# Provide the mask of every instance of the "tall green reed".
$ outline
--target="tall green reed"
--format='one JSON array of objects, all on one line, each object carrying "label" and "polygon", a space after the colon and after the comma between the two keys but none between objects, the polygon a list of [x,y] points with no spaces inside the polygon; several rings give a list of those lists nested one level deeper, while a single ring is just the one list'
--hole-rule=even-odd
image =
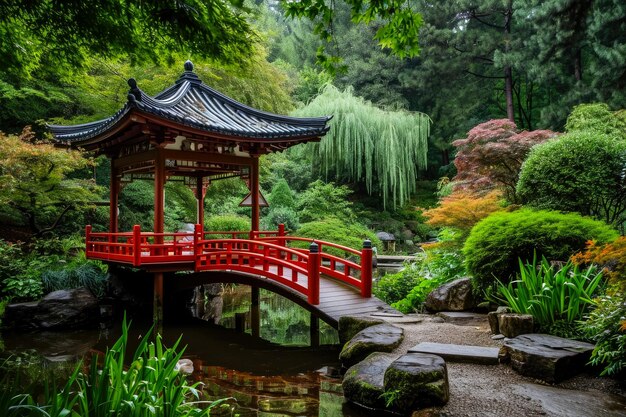
[{"label": "tall green reed", "polygon": [[506,302],[513,312],[532,315],[541,328],[546,329],[558,321],[563,321],[571,323],[582,318],[587,309],[593,304],[592,299],[603,283],[602,275],[593,265],[583,271],[569,261],[558,270],[543,257],[539,266],[535,255],[532,262],[525,264],[519,259],[520,273],[519,278],[505,285],[498,281],[498,291],[501,296],[500,300]]}]

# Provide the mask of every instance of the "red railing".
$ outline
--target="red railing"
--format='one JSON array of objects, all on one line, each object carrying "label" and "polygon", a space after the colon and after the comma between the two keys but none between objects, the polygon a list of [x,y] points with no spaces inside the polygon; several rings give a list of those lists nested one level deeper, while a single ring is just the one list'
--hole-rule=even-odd
[{"label": "red railing", "polygon": [[229,231],[203,231],[200,225],[195,225],[195,232],[181,233],[163,233],[143,232],[135,225],[132,232],[116,233],[93,233],[90,226],[86,226],[86,254],[88,258],[129,264],[134,266],[179,263],[193,263],[195,271],[232,270],[262,275],[279,282],[307,296],[310,304],[319,304],[319,275],[323,274],[344,282],[359,289],[362,297],[371,297],[372,265],[372,251],[370,241],[365,241],[361,251],[329,242],[285,235],[284,225],[280,225],[278,231],[233,232]]}]

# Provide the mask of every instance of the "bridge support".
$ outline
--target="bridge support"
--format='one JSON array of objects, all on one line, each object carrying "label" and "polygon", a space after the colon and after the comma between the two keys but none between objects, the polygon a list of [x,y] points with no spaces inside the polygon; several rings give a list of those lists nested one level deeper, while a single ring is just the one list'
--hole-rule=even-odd
[{"label": "bridge support", "polygon": [[259,287],[254,287],[254,285],[251,289],[251,309],[250,313],[251,321],[251,330],[252,336],[256,337],[260,337],[260,291]]},{"label": "bridge support", "polygon": [[163,320],[163,298],[164,294],[163,287],[163,272],[155,272],[153,281],[154,281],[153,311],[153,322],[156,330],[161,332]]},{"label": "bridge support", "polygon": [[310,315],[310,347],[319,347],[320,343],[320,339],[319,334],[320,326],[319,317],[312,313]]}]

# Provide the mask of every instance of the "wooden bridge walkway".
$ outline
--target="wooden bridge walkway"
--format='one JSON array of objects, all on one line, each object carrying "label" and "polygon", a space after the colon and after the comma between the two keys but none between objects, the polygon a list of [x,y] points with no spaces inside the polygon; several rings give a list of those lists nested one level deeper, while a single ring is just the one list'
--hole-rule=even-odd
[{"label": "wooden bridge walkway", "polygon": [[195,277],[181,278],[181,284],[186,286],[212,282],[242,282],[274,289],[311,310],[318,312],[334,326],[342,315],[368,315],[379,312],[397,312],[382,301],[372,296],[372,243],[366,240],[361,251],[329,242],[285,235],[282,226],[278,231],[266,232],[204,232],[199,224],[194,231],[189,233],[164,233],[142,232],[138,225],[129,233],[94,233],[87,225],[86,236],[86,256],[91,259],[98,259],[112,263],[124,264],[148,270],[160,275],[161,282],[163,271],[193,271]]}]

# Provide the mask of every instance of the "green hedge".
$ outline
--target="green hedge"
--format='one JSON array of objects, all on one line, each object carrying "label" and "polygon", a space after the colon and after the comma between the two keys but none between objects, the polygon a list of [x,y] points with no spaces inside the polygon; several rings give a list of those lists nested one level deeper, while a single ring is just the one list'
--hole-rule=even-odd
[{"label": "green hedge", "polygon": [[537,257],[545,256],[549,260],[567,261],[572,254],[583,249],[587,240],[595,240],[599,242],[609,242],[618,236],[617,232],[602,222],[571,213],[565,214],[553,211],[523,209],[513,212],[497,212],[484,219],[474,227],[465,243],[463,250],[468,270],[472,276],[475,290],[484,291],[494,286],[496,278],[504,283],[508,283],[519,271],[519,258],[524,262],[532,260],[535,252]]},{"label": "green hedge", "polygon": [[[323,220],[302,224],[300,228],[295,234],[300,237],[304,237],[331,242],[358,250],[362,249],[364,240],[368,239],[372,242],[372,246],[376,247],[380,250],[382,247],[382,243],[371,230],[364,226],[359,224],[349,224],[335,218],[329,218]],[[329,248],[322,250],[340,256],[344,256],[344,252]],[[308,247],[308,244],[304,246]]]}]

